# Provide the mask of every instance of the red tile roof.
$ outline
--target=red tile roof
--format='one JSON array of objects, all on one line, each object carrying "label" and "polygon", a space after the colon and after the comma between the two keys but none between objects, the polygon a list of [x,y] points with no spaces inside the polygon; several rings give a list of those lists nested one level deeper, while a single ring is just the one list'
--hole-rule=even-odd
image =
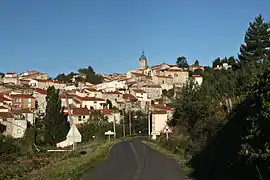
[{"label": "red tile roof", "polygon": [[8,109],[8,108],[4,106],[0,106],[0,109]]},{"label": "red tile roof", "polygon": [[9,101],[13,101],[5,97],[0,95],[0,102]]},{"label": "red tile roof", "polygon": [[123,94],[123,98],[126,100],[130,100],[135,101],[138,99],[136,97],[130,94]]},{"label": "red tile roof", "polygon": [[89,111],[86,107],[84,108],[71,108],[72,115],[89,115]]},{"label": "red tile roof", "polygon": [[146,93],[144,90],[138,89],[131,89],[136,93]]},{"label": "red tile roof", "polygon": [[168,76],[157,76],[155,77],[162,78],[168,78],[172,79],[174,77]]},{"label": "red tile roof", "polygon": [[20,109],[12,109],[11,112],[15,114],[28,113],[34,113],[30,110],[32,109],[26,108],[22,108]]},{"label": "red tile roof", "polygon": [[182,69],[168,69],[164,71],[177,72],[181,72],[185,70]]},{"label": "red tile roof", "polygon": [[39,93],[42,94],[47,94],[47,90],[42,89],[38,88],[35,88],[34,90]]},{"label": "red tile roof", "polygon": [[148,76],[142,73],[132,72],[130,72],[136,76]]},{"label": "red tile roof", "polygon": [[98,91],[94,88],[84,88],[82,89],[88,91],[92,92],[96,92]]},{"label": "red tile roof", "polygon": [[14,97],[23,98],[30,98],[35,99],[32,95],[28,94],[10,94],[10,97]]},{"label": "red tile roof", "polygon": [[106,101],[104,99],[95,97],[84,97],[73,94],[71,95],[69,95],[79,100],[84,101]]},{"label": "red tile roof", "polygon": [[135,81],[131,81],[133,82],[127,82],[128,85],[133,85],[139,83]]},{"label": "red tile roof", "polygon": [[198,75],[192,75],[192,78],[202,78],[202,76]]},{"label": "red tile roof", "polygon": [[103,94],[122,94],[122,93],[118,91],[113,91],[115,92],[103,92]]},{"label": "red tile roof", "polygon": [[148,85],[144,85],[143,88],[161,88],[161,86],[159,85],[150,84]]},{"label": "red tile roof", "polygon": [[155,109],[165,110],[172,111],[174,110],[174,109],[168,106],[163,105],[159,104],[154,104],[151,106]]},{"label": "red tile roof", "polygon": [[9,112],[0,112],[0,117],[3,118],[13,118],[13,115]]}]

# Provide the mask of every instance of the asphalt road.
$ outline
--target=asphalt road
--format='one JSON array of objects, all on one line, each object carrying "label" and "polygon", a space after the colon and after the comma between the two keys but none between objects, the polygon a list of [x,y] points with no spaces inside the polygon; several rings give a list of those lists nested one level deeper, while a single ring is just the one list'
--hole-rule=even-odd
[{"label": "asphalt road", "polygon": [[183,172],[180,171],[179,166],[175,161],[170,159],[161,153],[156,151],[144,144],[138,140],[134,140],[129,142],[130,141],[121,142],[112,147],[108,159],[94,168],[89,173],[82,177],[82,180],[184,180],[185,176]]}]

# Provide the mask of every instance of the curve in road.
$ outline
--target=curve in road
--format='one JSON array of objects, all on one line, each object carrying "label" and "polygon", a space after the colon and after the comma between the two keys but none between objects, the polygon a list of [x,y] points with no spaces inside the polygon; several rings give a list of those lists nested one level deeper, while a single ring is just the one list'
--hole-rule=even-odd
[{"label": "curve in road", "polygon": [[124,141],[117,144],[113,146],[110,152],[109,157],[105,161],[94,168],[88,173],[82,177],[82,180],[185,180],[185,175],[180,169],[178,164],[173,160],[160,153],[149,147],[137,139],[137,140],[128,141]]}]

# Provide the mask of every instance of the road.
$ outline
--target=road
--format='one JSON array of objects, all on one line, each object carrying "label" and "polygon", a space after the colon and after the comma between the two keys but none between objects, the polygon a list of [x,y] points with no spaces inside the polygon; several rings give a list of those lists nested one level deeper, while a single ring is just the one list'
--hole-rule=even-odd
[{"label": "road", "polygon": [[111,148],[110,153],[107,159],[102,163],[98,165],[94,168],[88,173],[82,177],[82,180],[184,180],[185,176],[183,172],[180,171],[179,166],[175,161],[170,159],[161,153],[154,150],[143,143],[137,139],[136,140],[120,142]]}]

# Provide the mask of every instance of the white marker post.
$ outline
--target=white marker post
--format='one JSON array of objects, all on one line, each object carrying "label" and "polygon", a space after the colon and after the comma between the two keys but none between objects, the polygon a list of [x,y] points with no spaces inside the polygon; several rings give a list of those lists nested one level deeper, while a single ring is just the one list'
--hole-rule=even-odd
[{"label": "white marker post", "polygon": [[164,134],[165,132],[166,136],[167,141],[168,141],[169,135],[169,133],[173,133],[172,132],[171,128],[167,125],[166,125],[163,131]]},{"label": "white marker post", "polygon": [[110,140],[110,136],[115,134],[113,133],[115,132],[113,132],[109,130],[110,131],[105,132],[105,135],[108,135],[109,142]]}]

